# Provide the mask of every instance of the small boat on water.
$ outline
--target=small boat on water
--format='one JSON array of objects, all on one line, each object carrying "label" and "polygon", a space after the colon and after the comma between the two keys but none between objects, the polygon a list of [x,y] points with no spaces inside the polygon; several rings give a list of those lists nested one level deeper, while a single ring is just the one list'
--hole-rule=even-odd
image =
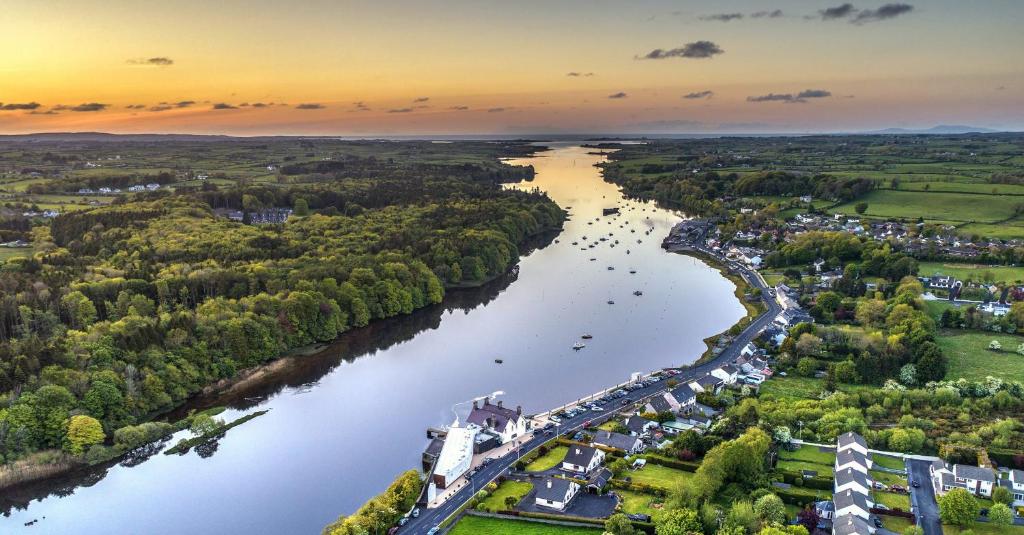
[{"label": "small boat on water", "polygon": [[497,358],[498,359],[494,359],[494,362],[498,364],[502,364],[503,363],[503,359]]},{"label": "small boat on water", "polygon": [[593,336],[591,334],[587,333],[588,334],[584,334],[580,337],[583,339],[587,339],[588,340],[593,338]]},{"label": "small boat on water", "polygon": [[592,257],[591,259],[590,257],[590,261],[596,261],[596,258]]},{"label": "small boat on water", "polygon": [[643,294],[643,292],[639,290],[635,291],[632,293],[636,296],[642,296]]},{"label": "small boat on water", "polygon": [[630,254],[630,250],[627,249],[626,254]]},{"label": "small boat on water", "polygon": [[632,274],[636,274],[636,270],[630,270],[629,273]]},{"label": "small boat on water", "polygon": [[608,299],[607,304],[612,305],[616,304],[615,303],[614,300],[609,300]]},{"label": "small boat on water", "polygon": [[609,266],[608,265],[607,270],[611,271],[615,269],[614,268],[613,266]]},{"label": "small boat on water", "polygon": [[572,242],[572,245],[578,245],[578,243],[579,242],[576,241]]},{"label": "small boat on water", "polygon": [[577,341],[573,346],[573,349],[578,351],[579,350],[583,349],[585,346],[585,344],[581,342]]}]

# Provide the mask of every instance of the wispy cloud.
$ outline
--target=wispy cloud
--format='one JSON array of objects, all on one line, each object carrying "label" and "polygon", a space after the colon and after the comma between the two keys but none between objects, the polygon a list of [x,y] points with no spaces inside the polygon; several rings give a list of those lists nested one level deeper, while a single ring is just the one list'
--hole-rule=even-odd
[{"label": "wispy cloud", "polygon": [[396,108],[390,109],[389,108],[388,113],[410,113],[414,111],[414,109],[410,107],[405,107],[403,108]]},{"label": "wispy cloud", "polygon": [[153,112],[160,112],[169,110],[174,109],[174,107],[169,105],[158,105],[150,107],[148,111]]},{"label": "wispy cloud", "polygon": [[845,3],[838,6],[822,9],[818,11],[818,16],[823,20],[831,20],[847,18],[853,15],[858,10],[850,3]]},{"label": "wispy cloud", "polygon": [[593,72],[579,72],[573,71],[567,73],[566,76],[571,77],[591,77],[595,75]]},{"label": "wispy cloud", "polygon": [[177,108],[184,108],[192,106],[197,103],[196,102],[191,100],[187,100],[183,101],[180,101],[173,104]]},{"label": "wispy cloud", "polygon": [[221,102],[219,103],[215,103],[212,107],[212,109],[217,110],[225,110],[238,109],[238,107],[227,103]]},{"label": "wispy cloud", "polygon": [[706,21],[729,22],[735,20],[739,20],[744,18],[744,14],[737,12],[733,13],[723,13],[707,15],[704,15],[697,17],[701,20]]},{"label": "wispy cloud", "polygon": [[628,97],[627,93],[623,92],[618,92],[611,94],[606,98],[613,99],[623,99]]},{"label": "wispy cloud", "polygon": [[756,11],[758,12],[751,13],[750,17],[755,19],[764,18],[781,18],[784,14],[781,9],[773,9],[775,10]]},{"label": "wispy cloud", "polygon": [[42,110],[33,110],[28,112],[28,114],[33,115],[55,115],[59,114],[59,112],[54,110],[54,109],[44,111]]},{"label": "wispy cloud", "polygon": [[714,43],[710,41],[700,40],[683,45],[683,46],[671,49],[655,49],[642,56],[637,57],[636,59],[650,59],[652,60],[674,58],[683,58],[700,59],[711,58],[716,55],[724,53],[724,50]]},{"label": "wispy cloud", "polygon": [[714,92],[710,90],[703,90],[705,91],[692,92],[687,94],[682,97],[685,99],[700,99],[711,98],[714,94]]},{"label": "wispy cloud", "polygon": [[297,105],[296,104],[295,108],[301,110],[319,110],[327,107],[323,105],[318,103],[301,103]]},{"label": "wispy cloud", "polygon": [[874,10],[868,9],[861,11],[850,21],[855,24],[862,24],[887,20],[909,13],[915,8],[912,5],[903,3],[892,3],[885,4]]},{"label": "wispy cloud", "polygon": [[502,107],[493,107],[488,109],[487,110],[488,113],[498,113],[506,111],[506,108]]},{"label": "wispy cloud", "polygon": [[22,103],[8,103],[0,105],[0,110],[10,111],[11,110],[35,110],[41,106],[38,102],[34,102]]},{"label": "wispy cloud", "polygon": [[92,102],[93,103],[85,103],[74,106],[62,105],[54,106],[52,109],[56,111],[89,112],[94,112],[103,111],[108,108],[108,104]]},{"label": "wispy cloud", "polygon": [[145,109],[147,105],[141,104],[131,104],[133,105],[128,105],[124,107],[127,109]]},{"label": "wispy cloud", "polygon": [[159,56],[161,57],[139,58],[135,58],[127,60],[127,63],[134,65],[149,66],[165,67],[173,65],[175,63],[171,58]]},{"label": "wispy cloud", "polygon": [[458,105],[456,106],[452,106],[448,108],[449,110],[458,111],[467,111],[470,109],[469,106],[462,105]]},{"label": "wispy cloud", "polygon": [[808,89],[795,94],[789,93],[781,94],[769,93],[764,95],[752,96],[748,96],[746,100],[749,102],[773,102],[796,103],[806,103],[810,99],[825,98],[833,95],[830,91],[819,89]]},{"label": "wispy cloud", "polygon": [[414,103],[422,103],[430,101],[430,97],[420,97],[413,100]]}]

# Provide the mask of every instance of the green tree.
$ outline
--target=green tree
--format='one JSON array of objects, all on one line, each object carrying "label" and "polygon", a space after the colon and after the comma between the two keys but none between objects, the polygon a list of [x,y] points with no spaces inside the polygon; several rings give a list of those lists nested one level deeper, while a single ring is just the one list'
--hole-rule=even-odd
[{"label": "green tree", "polygon": [[633,527],[630,521],[625,514],[617,513],[607,519],[604,526],[604,532],[613,535],[633,535],[637,532]]},{"label": "green tree", "polygon": [[66,311],[69,317],[71,326],[76,329],[83,330],[93,324],[97,318],[97,309],[91,300],[80,291],[73,291],[64,296],[61,300],[62,305]]},{"label": "green tree", "polygon": [[940,517],[943,523],[958,526],[964,528],[974,524],[978,516],[980,507],[978,503],[970,492],[962,488],[955,488],[938,498],[938,502],[940,510]]},{"label": "green tree", "polygon": [[655,522],[655,531],[656,535],[686,535],[700,533],[702,532],[702,525],[698,516],[697,512],[691,509],[672,509],[664,512]]},{"label": "green tree", "polygon": [[96,444],[102,443],[105,437],[102,426],[98,420],[89,416],[83,415],[77,415],[71,417],[68,422],[68,427],[65,439],[64,449],[70,453],[75,455],[79,455],[83,454],[87,447]]},{"label": "green tree", "polygon": [[297,197],[294,201],[293,206],[293,213],[297,216],[302,216],[300,217],[308,216],[310,213],[308,202],[305,198],[301,197]]},{"label": "green tree", "polygon": [[855,204],[855,209],[856,213],[861,215],[865,213],[869,205],[865,202],[859,202]]},{"label": "green tree", "polygon": [[753,506],[754,511],[762,522],[769,524],[784,524],[786,520],[786,512],[785,505],[779,497],[773,494],[766,494],[755,501]]},{"label": "green tree", "polygon": [[1006,504],[1000,503],[995,503],[989,510],[988,518],[990,523],[999,526],[1010,526],[1013,522],[1014,516],[1012,511]]},{"label": "green tree", "polygon": [[996,503],[1000,503],[1010,505],[1013,503],[1013,495],[1011,491],[1005,487],[999,486],[995,486],[992,491],[991,499]]},{"label": "green tree", "polygon": [[748,533],[754,533],[757,529],[759,525],[759,516],[755,511],[750,501],[743,500],[734,502],[725,518],[724,525],[731,526],[742,527]]}]

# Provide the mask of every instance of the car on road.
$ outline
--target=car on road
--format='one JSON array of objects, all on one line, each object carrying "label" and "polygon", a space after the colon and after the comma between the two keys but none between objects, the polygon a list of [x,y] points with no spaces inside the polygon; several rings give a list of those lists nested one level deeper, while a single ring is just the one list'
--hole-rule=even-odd
[{"label": "car on road", "polygon": [[911,484],[913,488],[920,488],[920,483],[916,480],[911,483]]},{"label": "car on road", "polygon": [[556,416],[551,416],[550,415],[549,420],[556,423],[561,423],[562,419]]},{"label": "car on road", "polygon": [[876,528],[881,528],[883,524],[882,523],[881,519],[877,517],[876,516],[873,520]]},{"label": "car on road", "polygon": [[409,517],[408,516],[404,516],[399,520],[398,525],[400,526],[404,526],[409,521]]},{"label": "car on road", "polygon": [[591,427],[592,423],[592,421],[591,420],[587,420],[583,422],[583,426],[584,428],[588,428]]},{"label": "car on road", "polygon": [[440,530],[440,526],[434,526],[429,530],[427,531],[427,535],[435,535]]},{"label": "car on road", "polygon": [[627,398],[622,401],[622,405],[628,405],[632,402],[631,398]]}]

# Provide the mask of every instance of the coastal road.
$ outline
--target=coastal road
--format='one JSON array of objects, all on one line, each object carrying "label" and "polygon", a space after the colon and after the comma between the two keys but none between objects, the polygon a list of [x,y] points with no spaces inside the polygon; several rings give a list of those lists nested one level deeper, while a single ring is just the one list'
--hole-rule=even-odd
[{"label": "coastal road", "polygon": [[918,526],[922,528],[925,535],[942,535],[943,532],[936,499],[929,470],[930,461],[918,459],[907,459],[906,464],[910,482],[919,482],[919,487],[910,487],[913,511],[916,515]]},{"label": "coastal road", "polygon": [[[630,400],[628,406],[633,406],[655,395],[669,390],[668,381],[672,379],[679,383],[700,377],[718,367],[731,362],[740,355],[741,349],[754,339],[762,328],[768,325],[781,312],[781,307],[768,293],[768,289],[754,271],[740,266],[738,271],[749,284],[761,290],[761,298],[768,310],[759,316],[744,329],[724,351],[708,361],[685,369],[675,376],[662,375],[660,380],[650,385],[630,392],[626,399]],[[520,456],[525,456],[553,438],[537,429],[534,437],[521,445],[518,452],[514,450],[502,457],[494,459],[490,464],[480,467],[472,481],[454,494],[440,506],[432,509],[421,508],[421,513],[418,518],[413,518],[397,532],[403,535],[426,535],[431,528],[437,526],[473,497],[474,493],[503,474],[508,475]],[[572,418],[563,419],[558,428],[559,435],[571,435],[583,428],[585,422],[589,421],[595,426],[617,415],[622,407],[615,405],[620,400],[613,400],[602,407],[606,409],[602,412],[586,411]],[[732,264],[709,250],[697,249],[726,265]],[[926,529],[926,535],[931,535]]]}]

